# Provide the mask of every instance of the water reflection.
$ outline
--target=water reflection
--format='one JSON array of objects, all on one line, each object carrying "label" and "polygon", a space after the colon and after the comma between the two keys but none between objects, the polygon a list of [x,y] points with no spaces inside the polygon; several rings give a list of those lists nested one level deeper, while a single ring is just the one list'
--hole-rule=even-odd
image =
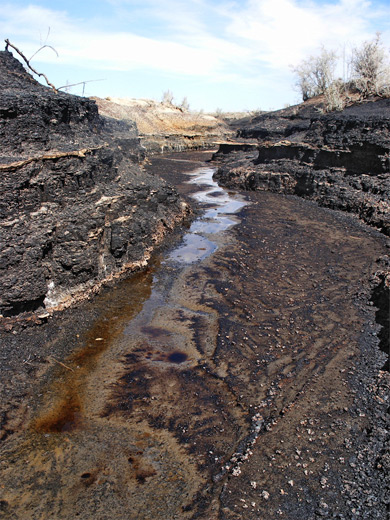
[{"label": "water reflection", "polygon": [[96,298],[94,304],[103,310],[91,329],[86,332],[83,346],[74,350],[63,365],[57,368],[57,378],[43,391],[42,405],[39,415],[33,420],[30,426],[33,431],[40,433],[52,433],[69,432],[79,428],[83,424],[85,411],[83,404],[83,395],[86,381],[91,372],[95,369],[100,358],[112,345],[117,337],[120,336],[127,323],[141,311],[145,301],[151,299],[154,271],[157,265],[153,265],[144,271],[136,273],[131,277],[118,283],[115,290],[105,291]]},{"label": "water reflection", "polygon": [[191,196],[205,209],[204,214],[193,222],[188,232],[183,239],[183,243],[173,251],[168,257],[167,261],[171,261],[183,263],[192,263],[205,258],[214,252],[217,248],[217,243],[212,240],[212,235],[219,233],[228,229],[238,223],[238,218],[231,216],[247,204],[239,195],[227,191],[220,187],[213,179],[214,168],[202,168],[189,174],[192,178],[188,182],[192,184],[198,184],[202,189]]}]

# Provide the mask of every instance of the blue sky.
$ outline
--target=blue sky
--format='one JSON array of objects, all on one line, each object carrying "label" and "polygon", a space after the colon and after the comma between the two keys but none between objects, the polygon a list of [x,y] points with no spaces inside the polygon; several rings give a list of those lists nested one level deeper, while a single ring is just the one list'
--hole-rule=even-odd
[{"label": "blue sky", "polygon": [[[291,68],[307,57],[318,53],[322,45],[343,55],[366,40],[372,39],[377,31],[381,31],[383,44],[390,49],[390,0],[375,1],[361,0],[184,0],[60,0],[0,1],[0,37],[8,38],[29,57],[45,42],[57,49],[58,55],[46,47],[33,58],[32,65],[46,74],[56,86],[95,80],[85,85],[85,95],[161,99],[163,92],[170,90],[178,104],[186,96],[192,109],[205,111],[275,109],[300,101],[298,92],[293,88],[294,78]],[[83,89],[79,86],[72,89],[73,93],[81,95]]]}]

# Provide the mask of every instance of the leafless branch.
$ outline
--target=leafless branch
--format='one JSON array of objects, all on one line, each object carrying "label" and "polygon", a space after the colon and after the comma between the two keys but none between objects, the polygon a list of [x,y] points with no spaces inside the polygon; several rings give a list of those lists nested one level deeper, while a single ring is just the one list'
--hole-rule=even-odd
[{"label": "leafless branch", "polygon": [[104,81],[105,79],[104,77],[103,79],[99,79],[83,81],[73,84],[68,84],[60,87],[56,90],[60,90],[62,89],[79,85],[84,84],[91,82],[100,81]]},{"label": "leafless branch", "polygon": [[30,58],[28,61],[31,61],[39,52],[45,48],[49,48],[54,51],[58,58],[59,55],[55,48],[50,45],[44,44],[46,45],[41,46]]},{"label": "leafless branch", "polygon": [[66,365],[52,356],[50,354],[49,358],[50,358],[58,364],[70,371],[74,372],[74,370],[70,367]]},{"label": "leafless branch", "polygon": [[48,29],[46,37],[43,43],[42,40],[42,36],[40,39],[40,45],[42,46],[46,44],[50,35],[51,29],[49,25],[48,28]]},{"label": "leafless branch", "polygon": [[6,46],[5,50],[8,50],[8,47],[12,47],[22,58],[25,62],[28,67],[32,72],[40,77],[44,78],[48,86],[50,86],[56,93],[58,92],[55,86],[51,83],[49,81],[46,75],[42,73],[37,72],[30,64],[29,61],[24,55],[17,47],[10,43],[11,42],[7,39],[5,40]]}]

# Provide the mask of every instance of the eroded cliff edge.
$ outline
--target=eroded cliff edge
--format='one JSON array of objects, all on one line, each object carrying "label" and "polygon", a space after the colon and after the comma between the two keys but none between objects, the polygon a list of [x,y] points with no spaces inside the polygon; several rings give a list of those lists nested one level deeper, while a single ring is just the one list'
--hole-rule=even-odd
[{"label": "eroded cliff edge", "polygon": [[377,228],[386,235],[390,235],[390,99],[381,99],[351,106],[340,112],[321,114],[318,107],[313,102],[262,115],[243,123],[237,134],[243,143],[221,145],[220,149],[214,158],[219,164],[217,175],[218,181],[227,186],[253,190],[266,190],[279,193],[298,195],[316,201],[320,205],[353,213],[370,225]]},{"label": "eroded cliff edge", "polygon": [[135,121],[138,129],[142,145],[147,151],[148,155],[155,155],[164,153],[179,152],[186,150],[215,149],[215,142],[233,137],[234,132],[225,121],[210,114],[190,111],[177,106],[169,102],[160,102],[148,99],[114,98],[101,99],[96,97],[95,100],[99,109],[99,113],[112,119],[126,122]]},{"label": "eroded cliff edge", "polygon": [[98,289],[103,284],[127,271],[136,270],[146,264],[154,247],[160,243],[167,232],[188,215],[189,209],[175,190],[162,180],[143,171],[138,164],[144,157],[144,150],[140,145],[135,123],[115,121],[100,116],[95,102],[87,99],[56,92],[37,83],[9,51],[0,52],[0,189],[1,193],[0,206],[1,249],[0,258],[0,314],[7,318],[28,311],[45,312],[68,305]]}]

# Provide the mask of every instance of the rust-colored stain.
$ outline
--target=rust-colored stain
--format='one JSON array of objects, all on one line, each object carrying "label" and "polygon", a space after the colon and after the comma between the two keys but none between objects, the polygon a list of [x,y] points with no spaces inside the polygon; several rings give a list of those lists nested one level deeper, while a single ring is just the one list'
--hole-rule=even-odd
[{"label": "rust-colored stain", "polygon": [[[33,419],[30,426],[35,432],[53,433],[71,432],[83,426],[83,409],[82,398],[84,385],[87,377],[93,370],[101,354],[107,350],[114,339],[121,334],[125,326],[142,308],[144,301],[151,295],[153,275],[153,267],[148,270],[135,274],[128,280],[123,282],[117,294],[117,299],[109,302],[102,315],[92,328],[87,332],[83,346],[70,355],[64,362],[65,367],[58,369],[61,373],[57,380],[52,385],[50,391],[57,397],[45,407],[43,412]],[[104,303],[108,296],[102,296],[100,304]]]},{"label": "rust-colored stain", "polygon": [[144,460],[142,456],[142,452],[137,452],[137,454],[129,457],[128,460],[135,474],[135,478],[139,484],[144,484],[148,478],[154,477],[157,473],[156,469],[149,463],[149,464]]},{"label": "rust-colored stain", "polygon": [[38,432],[45,433],[56,433],[71,432],[82,425],[82,415],[80,398],[76,391],[74,392],[70,392],[70,394],[57,403],[48,413],[41,417],[36,418],[32,421],[31,428]]}]

